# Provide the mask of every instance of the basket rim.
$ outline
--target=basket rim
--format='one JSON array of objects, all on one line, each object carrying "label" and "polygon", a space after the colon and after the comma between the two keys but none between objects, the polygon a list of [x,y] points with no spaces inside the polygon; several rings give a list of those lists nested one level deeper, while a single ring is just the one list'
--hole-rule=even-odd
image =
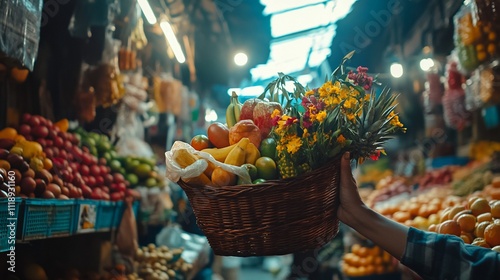
[{"label": "basket rim", "polygon": [[335,167],[340,167],[341,155],[339,155],[327,161],[323,166],[300,175],[300,176],[283,179],[279,179],[267,180],[264,182],[257,184],[243,184],[228,186],[210,186],[206,185],[202,186],[194,186],[184,182],[181,177],[177,183],[184,188],[184,187],[209,189],[226,190],[230,190],[234,191],[237,190],[242,191],[246,189],[253,188],[261,188],[268,187],[273,185],[290,183],[299,180],[303,179],[304,177],[322,173],[326,171],[327,172]]}]

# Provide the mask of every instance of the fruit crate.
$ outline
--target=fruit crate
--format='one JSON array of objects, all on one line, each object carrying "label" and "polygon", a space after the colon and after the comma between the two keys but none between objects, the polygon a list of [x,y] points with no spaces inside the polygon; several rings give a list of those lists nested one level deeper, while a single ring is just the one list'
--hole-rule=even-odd
[{"label": "fruit crate", "polygon": [[114,216],[116,211],[115,210],[117,207],[117,203],[110,201],[100,201],[97,213],[96,225],[95,227],[96,231],[108,231],[114,228]]},{"label": "fruit crate", "polygon": [[[125,207],[125,203],[123,201],[119,201],[117,202],[116,203],[115,214],[113,220],[113,228],[118,228],[121,222],[123,215]],[[136,220],[138,220],[139,211],[140,209],[140,201],[134,201],[132,207]]]},{"label": "fruit crate", "polygon": [[22,230],[20,234],[19,239],[26,241],[27,240],[43,239],[45,238],[67,236],[73,234],[74,225],[75,221],[74,218],[76,210],[74,200],[44,199],[28,198],[30,199],[24,199],[24,207],[22,208],[22,212],[19,216],[23,217],[22,224]]},{"label": "fruit crate", "polygon": [[77,234],[82,233],[95,232],[97,228],[98,214],[99,208],[101,201],[97,200],[83,199],[77,199],[76,202],[76,210],[74,214],[74,218],[75,222],[74,227],[74,232]]},{"label": "fruit crate", "polygon": [[10,215],[8,199],[3,197],[0,201],[0,252],[8,251],[12,244],[9,244],[9,236],[11,231],[8,227],[9,223],[15,220],[16,226],[16,232],[19,221],[18,218],[22,200],[19,198],[15,198],[15,208]]}]

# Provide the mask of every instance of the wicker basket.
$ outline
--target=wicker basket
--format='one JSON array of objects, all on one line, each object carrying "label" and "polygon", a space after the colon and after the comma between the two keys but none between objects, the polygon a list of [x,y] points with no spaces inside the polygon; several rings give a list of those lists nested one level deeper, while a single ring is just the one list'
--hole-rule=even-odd
[{"label": "wicker basket", "polygon": [[281,180],[268,181],[257,185],[244,185],[220,187],[192,187],[181,180],[177,183],[185,190],[196,216],[198,225],[205,234],[215,254],[223,256],[253,256],[282,255],[297,252],[316,249],[329,242],[338,232],[339,221],[336,215],[336,211],[338,207],[338,191],[340,175],[340,161],[335,161],[330,164],[305,174],[300,177]]}]

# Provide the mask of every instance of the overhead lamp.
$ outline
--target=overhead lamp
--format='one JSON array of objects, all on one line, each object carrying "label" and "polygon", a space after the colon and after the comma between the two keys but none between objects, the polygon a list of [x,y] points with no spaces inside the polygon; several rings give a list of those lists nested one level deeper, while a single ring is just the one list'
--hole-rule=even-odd
[{"label": "overhead lamp", "polygon": [[248,61],[248,57],[245,53],[239,52],[241,53],[237,53],[234,57],[234,61],[237,66],[245,66]]},{"label": "overhead lamp", "polygon": [[156,17],[150,5],[147,0],[138,0],[139,5],[146,18],[148,22],[148,23],[152,25],[156,23],[157,21]]},{"label": "overhead lamp", "polygon": [[184,63],[186,60],[181,47],[169,22],[165,21],[160,22],[160,26],[176,58],[179,63]]},{"label": "overhead lamp", "polygon": [[420,61],[420,67],[422,70],[427,72],[428,71],[433,67],[435,66],[434,60],[431,58],[425,58]]},{"label": "overhead lamp", "polygon": [[404,70],[402,64],[398,63],[392,63],[390,67],[390,71],[391,75],[395,78],[399,78],[403,76],[404,72]]},{"label": "overhead lamp", "polygon": [[250,87],[238,88],[229,88],[227,92],[229,96],[231,96],[233,91],[239,96],[246,97],[253,97],[258,96],[264,92],[265,88],[262,86],[248,86]]}]

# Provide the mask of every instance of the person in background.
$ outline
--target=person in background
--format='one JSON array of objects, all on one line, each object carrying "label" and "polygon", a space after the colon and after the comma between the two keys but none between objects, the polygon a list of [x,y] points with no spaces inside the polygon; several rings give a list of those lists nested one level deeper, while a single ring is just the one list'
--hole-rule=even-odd
[{"label": "person in background", "polygon": [[340,205],[337,213],[339,220],[369,239],[396,258],[404,265],[425,279],[498,279],[500,275],[500,254],[492,250],[464,243],[461,238],[454,236],[422,231],[412,227],[408,227],[383,216],[365,205],[359,195],[355,179],[352,175],[350,163],[350,153],[345,153],[342,158],[341,167],[340,194]]}]

